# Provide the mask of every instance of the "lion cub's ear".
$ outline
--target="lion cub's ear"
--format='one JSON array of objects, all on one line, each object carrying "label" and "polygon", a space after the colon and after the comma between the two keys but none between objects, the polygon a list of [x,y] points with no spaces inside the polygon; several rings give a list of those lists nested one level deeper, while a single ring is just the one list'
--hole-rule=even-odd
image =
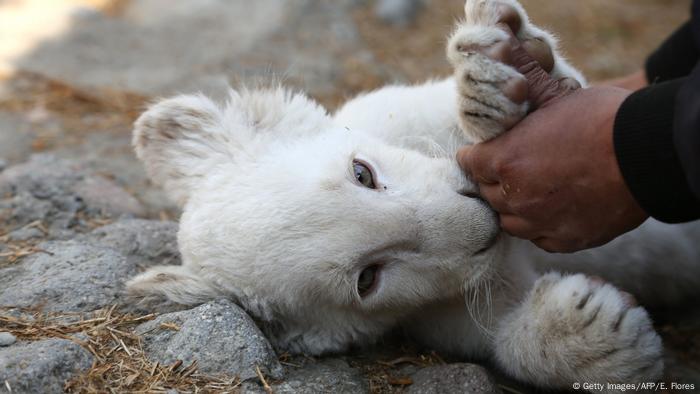
[{"label": "lion cub's ear", "polygon": [[239,148],[237,142],[232,140],[232,134],[227,130],[223,120],[222,110],[208,98],[200,95],[183,95],[161,101],[151,107],[139,117],[135,124],[132,143],[139,159],[144,162],[148,174],[155,183],[164,187],[169,196],[181,206],[187,201],[190,193],[200,180],[216,166],[228,162]]},{"label": "lion cub's ear", "polygon": [[320,132],[332,123],[324,108],[302,94],[294,93],[281,87],[254,90],[233,91],[223,108],[201,95],[183,95],[161,101],[149,108],[135,123],[133,142],[138,158],[142,160],[151,179],[157,184],[163,186],[171,198],[181,206],[185,204],[191,192],[205,176],[217,167],[232,163],[242,157],[249,159],[255,156],[250,154],[250,144],[256,142],[259,146],[268,145],[283,138],[296,140],[300,137]]}]

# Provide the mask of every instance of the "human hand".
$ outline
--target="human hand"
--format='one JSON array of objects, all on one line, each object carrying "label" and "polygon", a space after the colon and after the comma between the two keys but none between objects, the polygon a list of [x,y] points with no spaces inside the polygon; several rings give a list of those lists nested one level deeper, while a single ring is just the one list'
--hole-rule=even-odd
[{"label": "human hand", "polygon": [[522,73],[528,78],[529,100],[537,109],[506,133],[485,143],[464,147],[458,153],[458,160],[463,170],[479,184],[481,194],[499,214],[502,228],[511,235],[530,240],[542,249],[554,252],[571,252],[604,244],[621,234],[638,226],[648,217],[636,202],[624,182],[615,157],[612,132],[615,116],[620,105],[631,92],[627,90],[613,87],[596,87],[574,90],[553,81],[542,68],[530,61],[531,70]]}]

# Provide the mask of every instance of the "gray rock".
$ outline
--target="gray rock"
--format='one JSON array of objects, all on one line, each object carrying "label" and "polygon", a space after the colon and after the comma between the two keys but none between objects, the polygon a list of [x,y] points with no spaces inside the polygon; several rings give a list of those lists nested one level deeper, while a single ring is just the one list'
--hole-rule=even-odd
[{"label": "gray rock", "polygon": [[[143,336],[144,349],[150,358],[164,364],[171,364],[181,359],[186,366],[196,360],[200,371],[210,374],[236,375],[245,380],[257,378],[256,365],[267,376],[277,380],[283,376],[283,370],[272,347],[249,316],[238,306],[227,300],[219,300],[210,302],[190,310],[165,314],[136,328],[136,333]],[[162,327],[161,323],[172,323],[178,326],[179,331]]]},{"label": "gray rock", "polygon": [[32,142],[36,137],[36,134],[23,118],[21,115],[0,111],[0,158],[0,173],[11,163],[19,162],[26,159],[32,152],[31,146]]},{"label": "gray rock", "polygon": [[74,185],[73,190],[77,195],[81,197],[86,206],[103,212],[107,212],[114,216],[125,214],[140,216],[145,213],[145,209],[142,204],[113,181],[101,176],[89,176],[82,179]]},{"label": "gray rock", "polygon": [[89,234],[88,239],[109,247],[125,255],[141,269],[158,264],[180,264],[177,242],[178,224],[174,222],[137,219],[123,219],[111,224],[97,228]]},{"label": "gray rock", "polygon": [[251,380],[252,381],[246,381],[241,383],[240,387],[240,394],[267,394],[267,392],[261,384]]},{"label": "gray rock", "polygon": [[12,334],[8,332],[0,332],[0,347],[3,347],[11,345],[15,343],[16,341],[16,337]]},{"label": "gray rock", "polygon": [[78,178],[76,171],[68,162],[60,161],[49,155],[34,155],[28,162],[10,167],[0,174],[0,211],[5,221],[14,225],[15,229],[36,221],[42,222],[53,231],[60,232],[67,230],[73,225],[78,211],[85,207],[76,195],[69,192],[71,186]]},{"label": "gray rock", "polygon": [[74,376],[88,369],[92,364],[93,356],[86,350],[79,345],[69,340],[59,339],[50,339],[33,342],[20,342],[10,347],[0,348],[0,382],[6,382],[11,388],[13,393],[62,393],[65,382]]},{"label": "gray rock", "polygon": [[29,161],[8,168],[0,174],[0,220],[4,220],[12,225],[12,229],[17,229],[37,221],[43,223],[49,231],[48,238],[66,239],[73,237],[75,228],[88,227],[85,220],[95,217],[116,217],[122,215],[139,215],[145,211],[137,201],[115,183],[100,176],[92,174],[76,162],[59,159],[52,155],[41,154],[32,156]]},{"label": "gray rock", "polygon": [[482,367],[474,364],[460,363],[441,365],[423,368],[412,376],[413,384],[409,386],[407,392],[411,394],[466,394],[470,393],[479,394],[494,394],[502,392],[495,382],[491,375]]},{"label": "gray rock", "polygon": [[5,305],[26,307],[42,304],[47,311],[90,311],[116,303],[123,290],[123,282],[137,272],[135,266],[127,263],[126,257],[107,247],[74,241],[52,241],[43,243],[38,246],[41,251],[25,258],[22,263],[0,269],[0,305]]},{"label": "gray rock", "polygon": [[27,241],[33,239],[43,238],[46,234],[39,228],[29,225],[13,231],[8,234],[8,239],[11,241]]},{"label": "gray rock", "polygon": [[405,26],[413,22],[417,16],[419,12],[423,7],[423,0],[379,0],[375,8],[375,14],[382,20],[390,24],[400,26]]},{"label": "gray rock", "polygon": [[318,362],[308,364],[299,369],[289,371],[285,380],[280,384],[272,386],[275,393],[302,394],[327,393],[349,394],[370,392],[367,380],[363,377],[360,371],[349,366],[347,362],[339,359],[325,359]]},{"label": "gray rock", "polygon": [[[285,379],[280,383],[271,385],[274,393],[283,394],[306,394],[325,393],[352,394],[369,392],[368,380],[357,369],[350,367],[346,361],[339,359],[323,359],[316,362],[307,363],[301,367],[288,370]],[[265,394],[266,392],[260,383],[255,381],[250,381],[242,383],[241,390],[242,394]]]}]

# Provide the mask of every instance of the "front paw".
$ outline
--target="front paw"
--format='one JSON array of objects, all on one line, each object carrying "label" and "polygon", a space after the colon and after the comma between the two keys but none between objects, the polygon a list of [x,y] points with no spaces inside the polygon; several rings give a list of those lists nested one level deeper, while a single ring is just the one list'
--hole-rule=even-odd
[{"label": "front paw", "polygon": [[465,4],[465,19],[458,23],[448,42],[447,56],[453,67],[459,95],[459,122],[464,132],[476,142],[488,140],[509,129],[524,117],[529,110],[527,81],[523,75],[533,68],[527,64],[518,64],[524,58],[514,55],[514,48],[525,52],[541,66],[542,71],[556,80],[564,79],[574,88],[583,82],[583,77],[558,54],[555,40],[552,35],[532,24],[521,6],[514,0],[467,0]]},{"label": "front paw", "polygon": [[[567,386],[575,382],[622,383],[633,383],[654,381],[660,378],[663,370],[662,343],[652,326],[650,318],[643,308],[636,306],[632,297],[603,282],[580,274],[562,277],[558,274],[549,274],[539,279],[524,306],[530,310],[520,317],[529,316],[518,323],[525,326],[515,330],[525,344],[521,354],[531,354],[520,360],[523,364],[518,367],[528,378],[540,383],[558,386]],[[513,338],[500,338],[503,342],[513,341]]]},{"label": "front paw", "polygon": [[527,83],[525,77],[514,68],[506,64],[507,57],[510,50],[509,35],[503,29],[493,26],[472,25],[462,24],[455,31],[449,40],[447,53],[454,70],[454,76],[458,89],[458,97],[459,119],[462,130],[476,142],[488,140],[497,136],[511,127],[524,117],[528,109],[527,100]]}]

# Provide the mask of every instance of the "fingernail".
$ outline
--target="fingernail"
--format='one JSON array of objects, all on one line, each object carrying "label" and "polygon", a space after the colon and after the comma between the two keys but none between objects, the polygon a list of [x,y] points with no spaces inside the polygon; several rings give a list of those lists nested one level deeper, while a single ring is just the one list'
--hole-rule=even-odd
[{"label": "fingernail", "polygon": [[527,80],[523,77],[518,76],[510,79],[505,82],[502,86],[502,91],[505,96],[513,102],[517,104],[521,104],[525,102],[527,98],[528,94],[528,87]]},{"label": "fingernail", "polygon": [[509,5],[505,4],[498,4],[497,10],[499,17],[498,21],[505,24],[509,27],[513,34],[516,34],[520,31],[522,23],[520,16],[515,8]]},{"label": "fingernail", "polygon": [[522,44],[523,48],[532,56],[547,73],[551,72],[554,66],[554,59],[551,47],[541,38],[534,38],[523,41]]},{"label": "fingernail", "polygon": [[620,294],[622,299],[626,306],[630,307],[634,307],[638,305],[636,298],[631,294],[627,292],[621,291]]},{"label": "fingernail", "polygon": [[593,284],[597,286],[603,286],[606,282],[602,277],[595,275],[590,275],[592,276],[588,276],[589,281]]},{"label": "fingernail", "polygon": [[484,48],[481,52],[486,56],[493,60],[506,64],[510,64],[512,56],[511,46],[509,42],[504,40],[495,43],[490,46]]}]

